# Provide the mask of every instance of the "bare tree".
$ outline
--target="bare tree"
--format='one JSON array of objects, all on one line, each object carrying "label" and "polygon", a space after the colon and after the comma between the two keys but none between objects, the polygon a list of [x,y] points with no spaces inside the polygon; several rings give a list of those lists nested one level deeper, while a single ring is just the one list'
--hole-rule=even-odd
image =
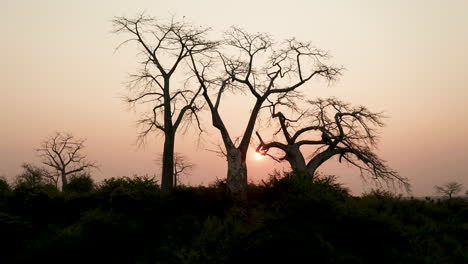
[{"label": "bare tree", "polygon": [[[354,107],[335,98],[309,100],[308,104],[310,108],[300,113],[298,118],[292,119],[285,116],[278,108],[288,104],[280,98],[269,106],[272,117],[278,121],[279,125],[278,133],[282,134],[284,141],[275,141],[265,142],[257,131],[260,142],[256,151],[264,155],[268,155],[279,161],[284,160],[288,161],[293,171],[300,175],[311,177],[315,175],[317,169],[325,162],[335,156],[339,156],[339,162],[345,161],[360,169],[362,177],[366,173],[379,182],[392,183],[396,181],[408,189],[409,185],[408,180],[390,168],[386,164],[374,151],[377,144],[377,133],[376,128],[385,125],[382,121],[383,115],[380,113],[372,112],[363,106]],[[307,162],[300,148],[304,146],[312,146],[316,148]],[[267,153],[271,148],[278,149],[285,155],[279,158]]]},{"label": "bare tree", "polygon": [[49,182],[47,183],[53,184],[58,190],[59,186],[59,181],[61,176],[60,174],[55,172],[51,172],[45,168],[41,168],[39,169],[43,169],[44,174],[43,175],[44,179],[45,179]]},{"label": "bare tree", "polygon": [[163,134],[164,140],[161,187],[163,192],[169,192],[173,186],[175,133],[183,124],[188,125],[195,121],[201,131],[199,120],[197,114],[202,107],[201,103],[197,102],[197,98],[202,90],[197,84],[193,89],[182,84],[174,87],[173,77],[189,54],[198,54],[218,44],[204,40],[208,29],[193,26],[184,22],[177,22],[173,20],[167,22],[141,15],[133,19],[122,17],[116,17],[112,20],[115,33],[124,33],[131,36],[120,45],[131,42],[135,42],[140,50],[141,67],[136,74],[132,75],[129,84],[130,95],[126,100],[130,105],[143,104],[150,107],[139,122],[143,129],[139,137],[141,143],[147,135],[153,131]]},{"label": "bare tree", "polygon": [[[293,39],[286,40],[279,45],[275,45],[272,39],[266,34],[259,33],[253,34],[248,33],[241,29],[234,27],[225,34],[224,42],[217,50],[217,56],[205,57],[197,56],[191,52],[193,70],[203,90],[203,94],[211,113],[213,126],[218,129],[222,137],[228,164],[227,183],[229,191],[244,198],[247,184],[247,177],[246,156],[256,122],[263,104],[269,97],[280,96],[292,100],[299,95],[297,90],[316,77],[322,77],[330,81],[340,75],[341,68],[328,65],[324,63],[329,57],[328,53],[314,47],[309,42],[303,42]],[[238,91],[245,92],[255,100],[243,134],[238,142],[231,136],[220,113],[220,104],[226,91]]]},{"label": "bare tree", "polygon": [[51,174],[49,178],[54,180],[54,182],[57,186],[58,177],[60,177],[62,184],[62,189],[67,185],[69,176],[75,173],[91,168],[97,168],[96,162],[88,161],[82,152],[85,140],[81,139],[76,139],[73,135],[57,132],[55,135],[47,139],[42,143],[41,147],[36,150],[39,154],[41,158],[41,162],[55,171],[55,174]]},{"label": "bare tree", "polygon": [[[175,151],[174,158],[174,169],[173,174],[174,180],[173,178],[174,187],[175,187],[181,184],[181,177],[189,175],[191,171],[195,166],[186,156],[180,153],[176,152]],[[163,158],[161,154],[156,160],[156,162],[158,166],[162,166],[163,162]]]},{"label": "bare tree", "polygon": [[463,185],[459,183],[455,182],[450,182],[440,186],[436,186],[434,187],[437,194],[438,193],[448,197],[448,199],[452,199],[452,196],[457,194],[460,192],[461,192]]}]

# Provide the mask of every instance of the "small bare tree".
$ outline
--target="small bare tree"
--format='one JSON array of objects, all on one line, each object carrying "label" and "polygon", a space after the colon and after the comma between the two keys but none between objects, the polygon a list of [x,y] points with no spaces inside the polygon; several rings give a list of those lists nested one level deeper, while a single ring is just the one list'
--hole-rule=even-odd
[{"label": "small bare tree", "polygon": [[55,173],[50,175],[48,178],[52,179],[56,186],[57,184],[59,176],[62,183],[62,190],[68,183],[68,177],[73,174],[91,168],[97,168],[96,162],[88,161],[82,152],[85,140],[81,139],[76,139],[73,135],[57,132],[55,135],[47,139],[42,143],[41,147],[36,150],[39,153],[42,163],[55,171]]},{"label": "small bare tree", "polygon": [[434,186],[436,193],[441,194],[447,197],[449,198],[447,199],[452,199],[453,195],[455,195],[461,192],[463,185],[459,183],[455,182],[450,182],[440,186]]},{"label": "small bare tree", "polygon": [[[191,171],[195,166],[186,156],[180,153],[176,152],[175,151],[174,158],[174,169],[173,174],[174,180],[173,178],[174,187],[175,187],[181,184],[181,177],[189,175]],[[156,160],[156,162],[158,166],[162,166],[163,162],[163,158],[160,154]]]},{"label": "small bare tree", "polygon": [[[339,156],[340,163],[344,160],[361,170],[361,175],[366,172],[371,175],[373,179],[387,183],[396,181],[408,189],[409,185],[408,180],[390,168],[386,164],[374,151],[377,144],[377,134],[376,127],[384,126],[382,114],[369,111],[365,106],[354,107],[335,98],[309,100],[308,104],[310,108],[300,113],[298,118],[292,119],[285,116],[278,108],[289,103],[280,98],[275,102],[270,102],[269,106],[272,118],[276,119],[280,125],[277,132],[282,134],[284,141],[275,141],[265,142],[257,131],[260,142],[257,148],[257,152],[263,155],[268,155],[278,161],[287,160],[295,172],[300,175],[304,174],[309,177],[313,177],[319,167],[325,162],[335,156]],[[307,162],[300,148],[304,146],[312,146],[316,148]],[[270,148],[278,149],[284,153],[283,157],[276,157],[268,153]]]},{"label": "small bare tree", "polygon": [[113,21],[114,33],[124,33],[131,36],[120,45],[131,42],[135,42],[140,50],[141,67],[136,74],[132,75],[129,84],[130,95],[125,100],[133,107],[140,103],[149,106],[149,110],[142,115],[143,117],[139,122],[143,129],[139,137],[141,143],[150,132],[163,133],[164,140],[161,189],[165,192],[169,192],[173,186],[175,134],[182,125],[188,125],[195,121],[201,133],[201,129],[197,114],[203,105],[197,102],[197,98],[202,90],[198,85],[192,88],[182,84],[177,86],[172,78],[189,54],[198,54],[218,44],[204,40],[204,38],[209,29],[198,27],[183,22],[177,22],[173,20],[167,22],[143,15],[133,18],[115,17]]},{"label": "small bare tree", "polygon": [[[297,90],[317,77],[322,77],[330,81],[340,75],[341,68],[330,66],[325,63],[329,57],[328,53],[314,47],[309,42],[303,42],[293,39],[286,40],[277,46],[269,36],[261,33],[251,34],[241,29],[234,27],[226,33],[222,45],[218,47],[216,55],[208,57],[201,57],[191,53],[193,70],[203,90],[202,94],[210,110],[213,124],[220,132],[224,146],[228,164],[227,181],[227,187],[231,193],[244,197],[247,185],[247,174],[246,159],[247,153],[256,122],[263,104],[269,98],[280,96],[292,100],[298,96]],[[220,106],[223,96],[229,91],[244,91],[256,101],[253,105],[243,134],[238,142],[231,136],[220,113]]]}]

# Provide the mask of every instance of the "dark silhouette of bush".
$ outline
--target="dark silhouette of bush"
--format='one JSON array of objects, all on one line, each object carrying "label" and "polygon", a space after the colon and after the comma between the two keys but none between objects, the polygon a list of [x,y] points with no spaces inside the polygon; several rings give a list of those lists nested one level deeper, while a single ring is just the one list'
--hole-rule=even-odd
[{"label": "dark silhouette of bush", "polygon": [[467,201],[461,199],[433,202],[422,200],[408,200],[383,191],[376,191],[360,197],[354,197],[337,183],[335,177],[322,175],[312,182],[290,175],[281,176],[277,174],[261,184],[248,186],[247,200],[239,200],[227,193],[223,181],[219,181],[207,187],[176,187],[170,195],[162,193],[154,179],[147,177],[128,177],[107,179],[90,192],[62,192],[44,185],[34,187],[18,186],[0,202],[0,233],[7,242],[1,259],[6,263],[58,262],[77,263],[95,262],[104,263],[237,263],[241,262],[278,263],[301,263],[305,261],[321,263],[465,263],[468,258],[466,249],[468,245],[466,228],[468,216]]},{"label": "dark silhouette of bush", "polygon": [[95,185],[94,181],[90,175],[88,174],[81,174],[77,175],[72,175],[67,185],[63,187],[63,191],[68,192],[83,193],[87,193],[92,191],[95,189]]},{"label": "dark silhouette of bush", "polygon": [[[269,181],[264,183],[267,198],[265,204],[269,207],[261,214],[264,218],[258,229],[251,232],[246,236],[238,249],[243,254],[237,254],[238,261],[249,259],[254,262],[293,263],[308,259],[323,263],[372,263],[377,255],[391,255],[391,250],[404,246],[402,235],[398,229],[390,226],[378,219],[364,217],[359,214],[355,215],[355,208],[350,209],[354,202],[348,191],[336,183],[336,178],[332,176],[322,176],[313,181],[291,175],[279,178],[275,174]],[[382,233],[386,235],[388,242],[379,242],[385,246],[375,246],[375,239]],[[394,263],[394,259],[388,257],[381,263]],[[374,250],[360,250],[361,247],[366,248],[374,247]],[[396,240],[400,243],[393,244]]]},{"label": "dark silhouette of bush", "polygon": [[0,211],[0,230],[2,245],[2,262],[7,263],[12,263],[17,259],[13,258],[16,256],[20,256],[22,252],[26,245],[26,241],[32,237],[32,223],[26,220],[22,217],[13,215]]},{"label": "dark silhouette of bush", "polygon": [[51,185],[56,189],[58,188],[52,180],[53,176],[45,169],[25,162],[22,166],[23,171],[15,177],[14,184],[15,188],[33,188],[43,186],[49,186],[48,189]]},{"label": "dark silhouette of bush", "polygon": [[0,197],[2,197],[7,195],[11,193],[11,188],[7,181],[4,177],[0,176]]},{"label": "dark silhouette of bush", "polygon": [[139,193],[141,194],[147,192],[156,192],[160,190],[156,180],[153,178],[146,176],[140,176],[134,175],[132,178],[128,177],[122,177],[118,178],[114,177],[115,178],[106,179],[98,186],[97,191],[102,194],[110,194],[120,189],[120,190],[131,193]]}]

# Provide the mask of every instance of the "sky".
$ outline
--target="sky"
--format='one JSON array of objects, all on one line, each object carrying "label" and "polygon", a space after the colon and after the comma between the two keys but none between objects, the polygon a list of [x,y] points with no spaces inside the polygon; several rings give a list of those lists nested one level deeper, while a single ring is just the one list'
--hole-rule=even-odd
[{"label": "sky", "polygon": [[[57,131],[66,131],[86,140],[85,154],[101,166],[92,175],[99,181],[109,177],[154,174],[159,175],[160,171],[155,161],[162,150],[163,137],[152,134],[144,146],[136,144],[138,130],[135,124],[141,111],[129,109],[121,97],[127,93],[125,83],[137,67],[136,50],[129,46],[114,52],[122,38],[113,34],[110,20],[115,16],[133,16],[143,11],[158,18],[185,17],[195,24],[210,27],[217,33],[235,25],[251,32],[267,32],[277,40],[294,37],[311,42],[333,54],[333,64],[345,66],[346,70],[338,82],[328,85],[319,83],[306,92],[309,98],[334,96],[354,104],[362,104],[375,111],[384,111],[387,118],[385,127],[381,131],[378,153],[390,166],[409,179],[415,196],[434,195],[434,186],[455,180],[468,188],[468,107],[466,103],[468,96],[468,1],[460,0],[407,0],[381,1],[369,0],[293,1],[215,1],[209,0],[189,1],[47,0],[1,0],[0,22],[4,25],[0,45],[0,88],[2,99],[0,106],[0,174],[10,179],[19,173],[23,162],[40,164],[35,150],[43,140]],[[221,140],[217,131],[210,128],[209,115],[204,115],[207,133],[199,141],[192,132],[177,136],[176,151],[186,155],[196,166],[190,176],[181,181],[191,185],[206,184],[226,177],[226,162],[212,151]],[[332,161],[321,167],[324,173],[337,175],[341,183],[355,194],[368,191],[373,186],[362,181],[357,169]],[[241,128],[248,112],[248,99],[237,96],[226,99],[224,111],[232,128]],[[266,159],[256,160],[253,155],[248,155],[249,177],[254,183],[267,178],[272,169],[282,170],[288,166]]]}]

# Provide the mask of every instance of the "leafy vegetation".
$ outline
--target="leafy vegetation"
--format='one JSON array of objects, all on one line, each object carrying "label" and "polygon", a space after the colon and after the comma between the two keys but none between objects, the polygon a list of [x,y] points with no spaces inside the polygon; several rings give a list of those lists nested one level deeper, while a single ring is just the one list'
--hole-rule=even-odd
[{"label": "leafy vegetation", "polygon": [[281,177],[277,175],[259,185],[248,185],[248,200],[239,200],[226,194],[225,181],[219,181],[207,187],[194,187],[178,186],[170,195],[162,193],[156,181],[147,177],[130,177],[108,179],[99,184],[94,184],[88,175],[72,177],[67,187],[62,193],[50,185],[17,185],[12,189],[4,180],[0,180],[0,231],[3,242],[2,263],[58,262],[77,263],[99,262],[104,263],[277,263],[301,263],[305,260],[321,263],[465,263],[468,259],[468,202],[461,199],[443,200],[439,201],[407,199],[381,191],[375,191],[359,197],[351,196],[348,191],[337,184],[334,177],[320,177],[311,182],[292,175]]}]

